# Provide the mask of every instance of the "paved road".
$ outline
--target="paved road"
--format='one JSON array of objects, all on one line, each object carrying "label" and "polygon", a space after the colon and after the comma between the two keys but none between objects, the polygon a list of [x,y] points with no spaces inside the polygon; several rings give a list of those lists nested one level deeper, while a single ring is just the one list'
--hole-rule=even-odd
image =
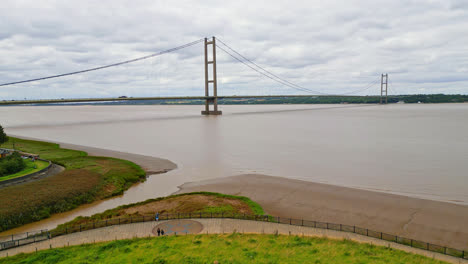
[{"label": "paved road", "polygon": [[[199,222],[202,226],[201,232],[198,229],[194,232],[205,234],[217,234],[237,232],[244,233],[274,234],[275,233],[287,235],[324,236],[331,238],[343,239],[344,238],[360,242],[370,243],[377,245],[386,246],[450,262],[451,263],[468,263],[468,260],[465,260],[423,250],[417,249],[394,243],[350,233],[331,230],[274,223],[244,220],[226,219],[191,219]],[[31,244],[3,251],[0,252],[0,257],[11,256],[20,253],[26,253],[51,248],[63,247],[82,244],[134,238],[139,237],[149,237],[154,236],[153,229],[158,225],[170,223],[173,227],[180,220],[167,220],[169,221],[147,222],[112,226],[60,236],[52,239]]]}]

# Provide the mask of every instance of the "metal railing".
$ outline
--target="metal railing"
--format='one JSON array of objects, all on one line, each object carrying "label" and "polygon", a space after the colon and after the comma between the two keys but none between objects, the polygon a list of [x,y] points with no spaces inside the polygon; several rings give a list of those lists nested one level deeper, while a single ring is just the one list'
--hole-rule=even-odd
[{"label": "metal railing", "polygon": [[[189,219],[198,218],[222,218],[259,221],[309,227],[339,231],[344,232],[348,232],[392,242],[416,248],[464,259],[468,259],[467,251],[452,248],[394,235],[355,226],[325,222],[271,216],[267,215],[254,215],[226,213],[175,213],[171,214],[159,214],[159,220]],[[50,230],[41,230],[41,231],[16,234],[8,236],[0,237],[0,250],[3,250],[41,241],[68,234],[110,226],[144,222],[155,221],[155,215],[147,215],[143,216],[138,216],[119,218],[114,218],[77,225],[72,225]]]}]

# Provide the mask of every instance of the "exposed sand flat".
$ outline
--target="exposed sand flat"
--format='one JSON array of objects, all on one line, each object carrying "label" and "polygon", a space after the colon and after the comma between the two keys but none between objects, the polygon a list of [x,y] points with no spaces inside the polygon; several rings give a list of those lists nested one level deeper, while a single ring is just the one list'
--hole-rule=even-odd
[{"label": "exposed sand flat", "polygon": [[278,216],[354,225],[404,237],[411,238],[439,245],[468,250],[468,206],[421,199],[330,185],[263,175],[249,174],[191,183],[182,184],[178,193],[183,193],[197,191],[213,191],[229,194],[247,196],[262,205],[267,213]]}]

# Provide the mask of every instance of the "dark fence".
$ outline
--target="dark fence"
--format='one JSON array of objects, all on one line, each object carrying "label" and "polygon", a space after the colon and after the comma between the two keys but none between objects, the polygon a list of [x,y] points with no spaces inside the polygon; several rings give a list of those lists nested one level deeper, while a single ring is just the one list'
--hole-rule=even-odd
[{"label": "dark fence", "polygon": [[[341,224],[332,223],[280,217],[276,217],[267,215],[253,215],[225,213],[175,213],[173,214],[163,214],[159,215],[159,220],[189,219],[196,218],[222,218],[248,220],[278,223],[297,226],[301,226],[332,230],[353,233],[374,238],[405,245],[412,247],[439,253],[459,258],[468,259],[468,255],[466,251],[442,246],[389,234],[359,227]],[[116,225],[153,221],[155,221],[155,215],[147,215],[145,216],[139,216],[120,218],[115,218],[77,225],[67,226],[50,230],[44,230],[0,237],[0,250],[3,250],[28,244],[67,234]]]}]

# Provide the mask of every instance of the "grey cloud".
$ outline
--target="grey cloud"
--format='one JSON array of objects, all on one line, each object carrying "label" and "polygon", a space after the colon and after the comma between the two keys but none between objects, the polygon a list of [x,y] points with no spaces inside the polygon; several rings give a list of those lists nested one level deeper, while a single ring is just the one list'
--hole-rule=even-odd
[{"label": "grey cloud", "polygon": [[[0,82],[7,82],[94,67],[149,54],[174,47],[207,36],[215,35],[249,58],[285,78],[306,87],[328,93],[344,93],[364,86],[384,72],[389,72],[396,89],[401,93],[428,92],[467,93],[468,52],[467,48],[468,6],[466,1],[419,0],[386,2],[365,0],[341,1],[241,1],[230,2],[206,1],[135,1],[115,0],[111,2],[50,0],[46,2],[6,0],[0,13]],[[203,93],[203,46],[199,44],[186,49],[142,62],[66,78],[0,88],[0,98],[14,99],[28,97],[48,98],[75,97],[90,97],[96,94],[114,96],[123,94],[137,96],[184,94],[198,95]],[[218,75],[222,94],[253,94],[260,86],[265,93],[301,93],[273,82],[235,61],[218,49]],[[365,92],[370,94],[379,92],[377,86]]]}]

